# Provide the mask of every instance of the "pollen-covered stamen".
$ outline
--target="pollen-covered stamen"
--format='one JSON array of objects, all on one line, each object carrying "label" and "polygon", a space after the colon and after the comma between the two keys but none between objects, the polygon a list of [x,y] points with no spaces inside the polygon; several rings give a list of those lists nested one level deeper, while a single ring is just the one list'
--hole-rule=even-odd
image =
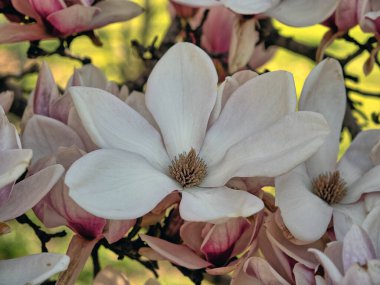
[{"label": "pollen-covered stamen", "polygon": [[189,153],[184,153],[180,154],[172,160],[172,164],[169,167],[169,175],[184,187],[191,187],[198,186],[202,181],[207,174],[207,166],[203,160],[198,156],[192,147]]},{"label": "pollen-covered stamen", "polygon": [[340,176],[339,170],[338,171],[330,172],[322,174],[315,178],[312,182],[314,193],[329,204],[334,204],[338,203],[342,200],[346,193],[346,184]]}]

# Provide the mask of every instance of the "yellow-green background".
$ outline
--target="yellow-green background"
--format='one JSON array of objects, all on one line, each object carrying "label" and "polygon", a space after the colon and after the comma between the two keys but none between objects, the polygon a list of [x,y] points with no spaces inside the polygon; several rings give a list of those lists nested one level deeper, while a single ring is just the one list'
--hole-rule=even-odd
[{"label": "yellow-green background", "polygon": [[[113,24],[97,31],[104,45],[100,48],[93,46],[88,39],[83,37],[75,40],[72,45],[72,50],[74,54],[90,56],[94,64],[103,70],[109,79],[120,83],[128,79],[133,79],[138,73],[139,63],[135,56],[130,44],[131,39],[138,39],[141,43],[149,44],[156,35],[161,39],[170,23],[170,17],[167,10],[167,0],[134,0],[146,9],[146,13],[135,19],[125,23]],[[81,67],[78,62],[56,56],[31,60],[26,58],[27,43],[0,45],[0,74],[11,73],[17,73],[21,68],[29,65],[33,62],[45,60],[49,63],[57,83],[63,87],[75,68]],[[12,233],[0,237],[0,259],[12,258],[39,252],[40,248],[39,242],[28,226],[20,225],[16,222],[10,222]],[[261,69],[286,70],[293,73],[298,93],[300,93],[304,81],[314,64],[312,61],[282,49],[278,49],[276,56]],[[112,264],[126,273],[133,284],[142,284],[148,278],[153,275],[137,263],[129,260],[117,261],[115,254],[101,249],[101,266]],[[282,35],[293,36],[297,40],[308,45],[317,46],[320,40],[327,29],[321,25],[305,28],[292,28],[276,23]],[[360,76],[360,88],[375,92],[380,92],[380,72],[376,66],[370,76],[365,77],[362,72],[362,66],[369,53],[365,53],[349,65],[349,71]],[[165,262],[161,262],[160,279],[161,284],[193,284]],[[337,56],[342,57],[352,52],[356,48],[342,40],[338,40],[327,50]],[[70,238],[53,239],[48,245],[50,251],[64,253]],[[366,98],[363,102],[362,110],[368,115],[373,111],[380,112],[380,100]],[[90,284],[92,273],[92,265],[89,261],[77,284]],[[26,90],[31,90],[36,82],[36,74],[25,77],[20,83]],[[363,43],[368,36],[363,34],[358,27],[349,33]],[[57,43],[53,40],[43,42],[43,47],[53,50]],[[345,133],[341,154],[348,145],[349,141],[349,135]],[[370,122],[365,128],[379,127]],[[354,94],[353,99],[362,99]],[[350,86],[356,85],[350,82]]]}]

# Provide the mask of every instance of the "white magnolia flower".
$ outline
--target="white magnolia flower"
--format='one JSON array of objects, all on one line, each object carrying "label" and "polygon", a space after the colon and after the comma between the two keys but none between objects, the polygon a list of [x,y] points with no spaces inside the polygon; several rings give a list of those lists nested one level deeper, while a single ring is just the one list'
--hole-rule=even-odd
[{"label": "white magnolia flower", "polygon": [[40,284],[52,276],[67,269],[70,259],[68,256],[60,254],[48,253],[44,253],[40,254],[37,254],[14,259],[4,260],[0,260],[0,285],[17,285],[24,284],[33,285]]},{"label": "white magnolia flower", "polygon": [[362,203],[353,203],[359,200],[360,196],[364,193],[380,190],[380,166],[374,166],[370,156],[372,148],[380,138],[380,130],[375,130],[363,132],[356,137],[338,164],[336,163],[339,149],[340,133],[346,105],[346,99],[344,81],[339,63],[332,59],[327,59],[316,66],[307,79],[303,88],[299,105],[299,109],[319,112],[324,115],[330,126],[331,132],[325,142],[317,152],[306,161],[290,172],[275,179],[276,193],[276,203],[280,209],[285,224],[294,237],[302,241],[311,242],[317,240],[325,233],[333,215],[335,224],[340,223],[339,227],[334,227],[336,234],[342,236],[343,232],[337,232],[337,229],[348,230],[353,223],[360,223],[364,218],[364,208]]},{"label": "white magnolia flower", "polygon": [[207,7],[219,5],[223,5],[229,8],[239,14],[249,15],[263,13],[278,20],[279,21],[285,24],[293,26],[310,26],[321,22],[331,15],[335,10],[339,3],[339,0],[237,0],[174,0],[172,1],[191,6],[196,6]]},{"label": "white magnolia flower", "polygon": [[74,86],[71,91],[75,105],[83,123],[95,143],[103,149],[92,152],[75,162],[67,173],[65,182],[69,186],[71,197],[87,211],[101,217],[115,219],[137,218],[149,212],[166,196],[174,190],[181,191],[180,213],[184,219],[192,221],[214,221],[226,217],[249,216],[261,210],[263,206],[262,200],[247,192],[230,189],[224,185],[233,177],[267,176],[272,177],[285,173],[303,161],[318,149],[329,131],[326,122],[320,114],[309,112],[295,112],[296,96],[292,76],[285,71],[274,72],[255,77],[241,86],[231,95],[217,119],[208,127],[210,115],[216,103],[217,91],[217,74],[212,62],[205,52],[190,43],[179,43],[170,49],[155,66],[147,83],[146,105],[159,127],[159,131],[131,107],[103,90]]}]

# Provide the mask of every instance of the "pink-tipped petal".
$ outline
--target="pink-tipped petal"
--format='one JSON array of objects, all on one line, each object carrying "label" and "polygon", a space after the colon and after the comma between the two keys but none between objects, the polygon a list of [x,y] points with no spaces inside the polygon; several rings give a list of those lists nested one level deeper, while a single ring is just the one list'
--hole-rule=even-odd
[{"label": "pink-tipped petal", "polygon": [[12,192],[10,197],[6,204],[0,208],[0,221],[4,221],[12,219],[17,217],[24,213],[35,205],[46,195],[62,175],[64,171],[63,167],[60,165],[54,165],[48,167],[25,179],[15,185]]},{"label": "pink-tipped petal", "polygon": [[176,264],[184,267],[190,269],[198,269],[208,267],[212,265],[212,264],[204,260],[195,254],[195,253],[185,246],[181,245],[174,244],[157,238],[146,235],[140,234],[141,239],[145,241],[149,246],[161,255],[168,259],[170,261]]}]

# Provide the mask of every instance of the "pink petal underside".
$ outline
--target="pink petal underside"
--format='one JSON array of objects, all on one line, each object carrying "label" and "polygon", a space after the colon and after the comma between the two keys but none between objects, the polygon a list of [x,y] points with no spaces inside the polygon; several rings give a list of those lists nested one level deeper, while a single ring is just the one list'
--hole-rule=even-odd
[{"label": "pink petal underside", "polygon": [[9,23],[7,24],[0,25],[0,44],[9,43],[14,43],[24,41],[31,41],[44,39],[52,37],[47,34],[42,26],[38,24],[34,24],[22,25],[15,23]]},{"label": "pink petal underside", "polygon": [[9,111],[13,102],[14,97],[14,93],[15,92],[11,91],[0,92],[0,104],[6,114]]},{"label": "pink petal underside", "polygon": [[13,189],[14,183],[11,183],[5,186],[0,189],[0,208],[7,202],[10,197],[11,193]]},{"label": "pink petal underside", "polygon": [[50,102],[49,111],[50,117],[51,117],[64,123],[65,124],[67,124],[70,111],[73,106],[72,98],[66,93],[62,96],[60,96],[51,100]]},{"label": "pink petal underside", "polygon": [[56,84],[52,73],[49,67],[46,62],[43,62],[39,74],[34,92],[33,101],[33,109],[34,113],[40,115],[49,116],[49,112],[50,104],[51,100],[57,98],[59,95],[58,89]]},{"label": "pink petal underside", "polygon": [[328,258],[332,261],[337,268],[341,274],[344,274],[343,261],[342,259],[343,243],[342,241],[333,241],[328,244],[325,249],[324,252]]},{"label": "pink petal underside", "polygon": [[7,203],[0,210],[0,221],[4,221],[9,220],[15,218],[24,213],[31,208],[46,195],[47,192],[49,191],[62,175],[64,170],[62,166],[58,165],[54,165],[44,169],[33,175],[16,184]]},{"label": "pink petal underside", "polygon": [[29,0],[29,2],[34,9],[41,17],[45,18],[49,15],[53,13],[63,9],[67,7],[66,6],[63,0],[51,0],[47,1],[39,0]]},{"label": "pink petal underside", "polygon": [[17,149],[21,148],[21,145],[17,130],[16,129],[14,125],[9,122],[5,114],[1,114],[3,115],[0,115],[0,148],[1,150],[8,149]]},{"label": "pink petal underside", "polygon": [[212,268],[206,268],[206,272],[211,275],[224,275],[228,274],[234,270],[235,270],[239,263],[239,260],[235,260],[225,265],[227,266]]},{"label": "pink petal underside", "polygon": [[96,14],[92,20],[90,24],[91,29],[99,28],[109,24],[119,22],[126,21],[135,17],[139,15],[144,11],[142,7],[131,1],[109,0],[97,2],[94,6],[100,9],[100,13]]},{"label": "pink petal underside", "polygon": [[180,231],[180,235],[182,239],[184,244],[195,252],[200,256],[202,255],[201,248],[203,241],[204,237],[202,236],[202,232],[205,227],[207,223],[201,222],[186,222],[181,226]]},{"label": "pink petal underside", "polygon": [[47,19],[54,27],[61,34],[65,36],[77,33],[83,31],[91,30],[91,25],[90,27],[91,22],[94,17],[99,11],[99,9],[95,7],[87,7],[80,5],[76,4],[67,8],[54,13],[49,15]]},{"label": "pink petal underside", "polygon": [[295,278],[295,283],[298,285],[315,285],[315,281],[314,274],[313,270],[312,270],[308,268],[302,264],[301,263],[297,263],[294,267],[293,271]]},{"label": "pink petal underside", "polygon": [[358,0],[341,0],[335,12],[335,23],[339,30],[347,31],[349,29],[353,27],[358,24],[359,20],[357,10],[358,12]]},{"label": "pink petal underside", "polygon": [[22,14],[32,18],[36,20],[37,22],[41,22],[41,19],[37,12],[36,12],[31,4],[31,2],[27,0],[11,0],[12,5],[16,10]]},{"label": "pink petal underside", "polygon": [[184,245],[179,245],[168,242],[167,241],[145,235],[140,234],[141,239],[145,241],[150,247],[170,261],[178,265],[185,267],[189,269],[198,269],[208,267],[212,265],[212,264],[204,260],[198,256],[192,251]]},{"label": "pink petal underside", "polygon": [[233,218],[224,223],[215,225],[207,234],[201,247],[201,251],[203,252],[207,260],[215,265],[220,266],[225,265],[232,256],[231,256],[234,246],[237,241],[249,227],[250,223],[244,218]]},{"label": "pink petal underside", "polygon": [[110,244],[115,242],[122,238],[135,224],[137,220],[109,220],[105,229],[104,234],[105,237]]}]

